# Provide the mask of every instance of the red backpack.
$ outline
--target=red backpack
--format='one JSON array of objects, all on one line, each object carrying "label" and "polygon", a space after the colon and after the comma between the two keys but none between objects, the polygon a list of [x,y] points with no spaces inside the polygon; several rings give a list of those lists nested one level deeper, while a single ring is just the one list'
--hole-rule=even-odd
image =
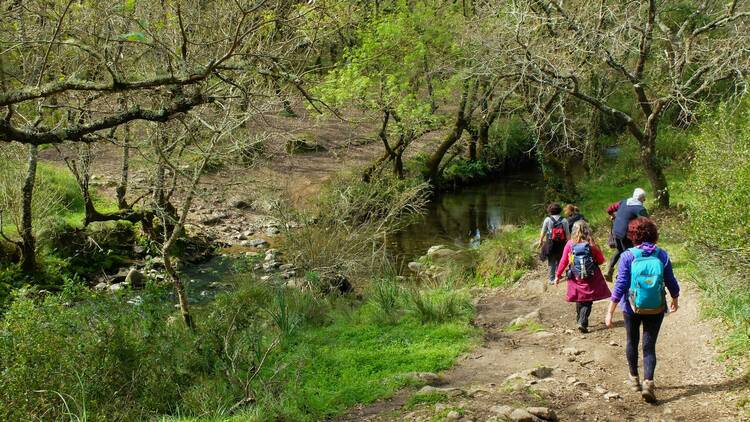
[{"label": "red backpack", "polygon": [[562,220],[562,218],[556,220],[552,217],[550,217],[551,221],[552,221],[552,225],[550,233],[550,240],[557,243],[561,243],[566,241],[566,235]]}]

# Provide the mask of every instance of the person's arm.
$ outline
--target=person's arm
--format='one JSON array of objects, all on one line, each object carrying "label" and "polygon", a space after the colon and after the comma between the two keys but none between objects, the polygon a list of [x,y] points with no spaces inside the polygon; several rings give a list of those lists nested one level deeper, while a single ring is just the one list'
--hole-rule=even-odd
[{"label": "person's arm", "polygon": [[666,251],[660,249],[660,259],[665,262],[664,275],[665,286],[669,292],[672,299],[669,307],[671,312],[677,311],[679,307],[679,303],[678,299],[680,294],[680,286],[674,274],[671,260]]},{"label": "person's arm", "polygon": [[556,272],[555,284],[558,284],[560,278],[563,274],[567,268],[569,264],[569,257],[570,251],[572,247],[572,242],[568,241],[566,244],[563,251],[562,256],[557,267]]},{"label": "person's arm", "polygon": [[539,240],[537,246],[541,246],[547,236],[547,229],[549,218],[550,217],[546,217],[543,222]]},{"label": "person's arm", "polygon": [[603,253],[599,247],[594,243],[592,238],[591,250],[592,248],[592,254],[594,258],[594,259],[598,265],[602,265],[606,260]]},{"label": "person's arm", "polygon": [[617,202],[612,204],[607,208],[607,212],[610,216],[618,211],[621,204],[621,200]]},{"label": "person's arm", "polygon": [[629,289],[629,283],[631,272],[631,267],[634,257],[630,251],[624,251],[621,256],[618,267],[618,272],[617,276],[610,300],[611,301],[605,317],[605,323],[607,327],[612,327],[612,319],[617,306],[617,305],[627,293]]}]

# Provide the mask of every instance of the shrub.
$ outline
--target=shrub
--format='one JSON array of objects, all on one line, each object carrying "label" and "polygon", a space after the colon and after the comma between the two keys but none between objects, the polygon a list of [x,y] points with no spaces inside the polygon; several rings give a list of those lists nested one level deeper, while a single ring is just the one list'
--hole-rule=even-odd
[{"label": "shrub", "polygon": [[349,176],[332,180],[326,187],[308,212],[297,213],[281,207],[276,210],[280,221],[300,221],[303,225],[298,228],[287,227],[284,232],[283,244],[289,260],[300,268],[317,273],[320,290],[329,290],[329,283],[340,275],[350,280],[368,279],[375,273],[379,273],[383,266],[388,266],[388,257],[385,251],[386,236],[409,223],[409,216],[422,212],[429,192],[426,184],[412,180],[398,180],[386,177],[373,179],[369,184]]},{"label": "shrub", "polygon": [[746,98],[739,104],[725,104],[719,107],[707,121],[702,124],[699,132],[693,139],[696,150],[692,176],[689,180],[687,191],[693,193],[687,204],[688,216],[693,240],[707,247],[709,251],[730,257],[738,264],[750,262],[750,209],[747,205],[747,199],[750,195],[750,118],[750,99]]},{"label": "shrub", "polygon": [[404,294],[404,290],[392,280],[384,279],[386,280],[377,280],[372,282],[369,293],[369,302],[373,307],[375,311],[375,318],[376,322],[388,324],[392,324],[397,322],[400,316],[403,305],[402,300]]}]

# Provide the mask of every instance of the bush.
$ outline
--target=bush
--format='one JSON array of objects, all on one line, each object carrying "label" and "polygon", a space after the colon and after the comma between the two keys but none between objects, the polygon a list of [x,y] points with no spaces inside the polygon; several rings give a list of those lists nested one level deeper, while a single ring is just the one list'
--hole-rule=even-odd
[{"label": "bush", "polygon": [[278,218],[282,221],[300,221],[303,225],[298,228],[287,227],[284,233],[283,245],[289,260],[300,268],[317,273],[321,290],[328,290],[330,282],[340,275],[354,281],[368,279],[390,264],[384,248],[387,235],[409,223],[409,216],[419,214],[426,203],[429,191],[427,184],[413,180],[397,180],[389,177],[377,178],[367,183],[352,177],[340,177],[330,182],[307,213],[293,213],[287,208],[278,208]]},{"label": "bush", "polygon": [[750,262],[750,209],[747,205],[747,199],[750,195],[750,122],[750,99],[746,98],[739,104],[725,104],[719,107],[708,120],[701,125],[699,132],[693,139],[696,150],[692,176],[689,180],[687,191],[693,194],[687,203],[690,228],[694,241],[706,246],[709,251],[731,257],[737,265]]}]

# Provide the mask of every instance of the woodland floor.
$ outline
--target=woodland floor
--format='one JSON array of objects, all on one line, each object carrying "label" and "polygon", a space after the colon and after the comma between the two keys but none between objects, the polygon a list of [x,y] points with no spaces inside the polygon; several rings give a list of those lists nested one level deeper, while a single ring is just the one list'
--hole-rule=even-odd
[{"label": "woodland floor", "polygon": [[[455,367],[443,374],[446,384],[439,386],[454,397],[435,403],[407,406],[407,400],[415,391],[406,389],[390,399],[356,409],[338,421],[444,420],[448,409],[456,410],[464,421],[504,420],[491,410],[494,406],[507,405],[513,407],[544,406],[553,409],[561,421],[740,421],[749,419],[736,404],[750,393],[747,382],[738,370],[730,370],[720,360],[714,345],[716,323],[699,318],[698,288],[684,283],[678,312],[666,316],[657,345],[658,362],[655,376],[658,404],[647,404],[623,382],[628,377],[624,351],[625,337],[621,313],[616,314],[615,328],[607,329],[603,322],[607,301],[595,303],[591,318],[589,334],[580,334],[575,328],[575,307],[564,300],[565,284],[542,291],[545,275],[538,271],[528,275],[514,288],[491,290],[478,304],[475,324],[485,330],[483,344],[460,360]],[[505,329],[510,321],[538,309],[543,331],[531,332],[527,330],[508,333]],[[539,379],[527,376],[513,381],[513,375],[543,366],[553,369],[551,377]],[[604,391],[618,393],[619,398],[606,400]]]}]

